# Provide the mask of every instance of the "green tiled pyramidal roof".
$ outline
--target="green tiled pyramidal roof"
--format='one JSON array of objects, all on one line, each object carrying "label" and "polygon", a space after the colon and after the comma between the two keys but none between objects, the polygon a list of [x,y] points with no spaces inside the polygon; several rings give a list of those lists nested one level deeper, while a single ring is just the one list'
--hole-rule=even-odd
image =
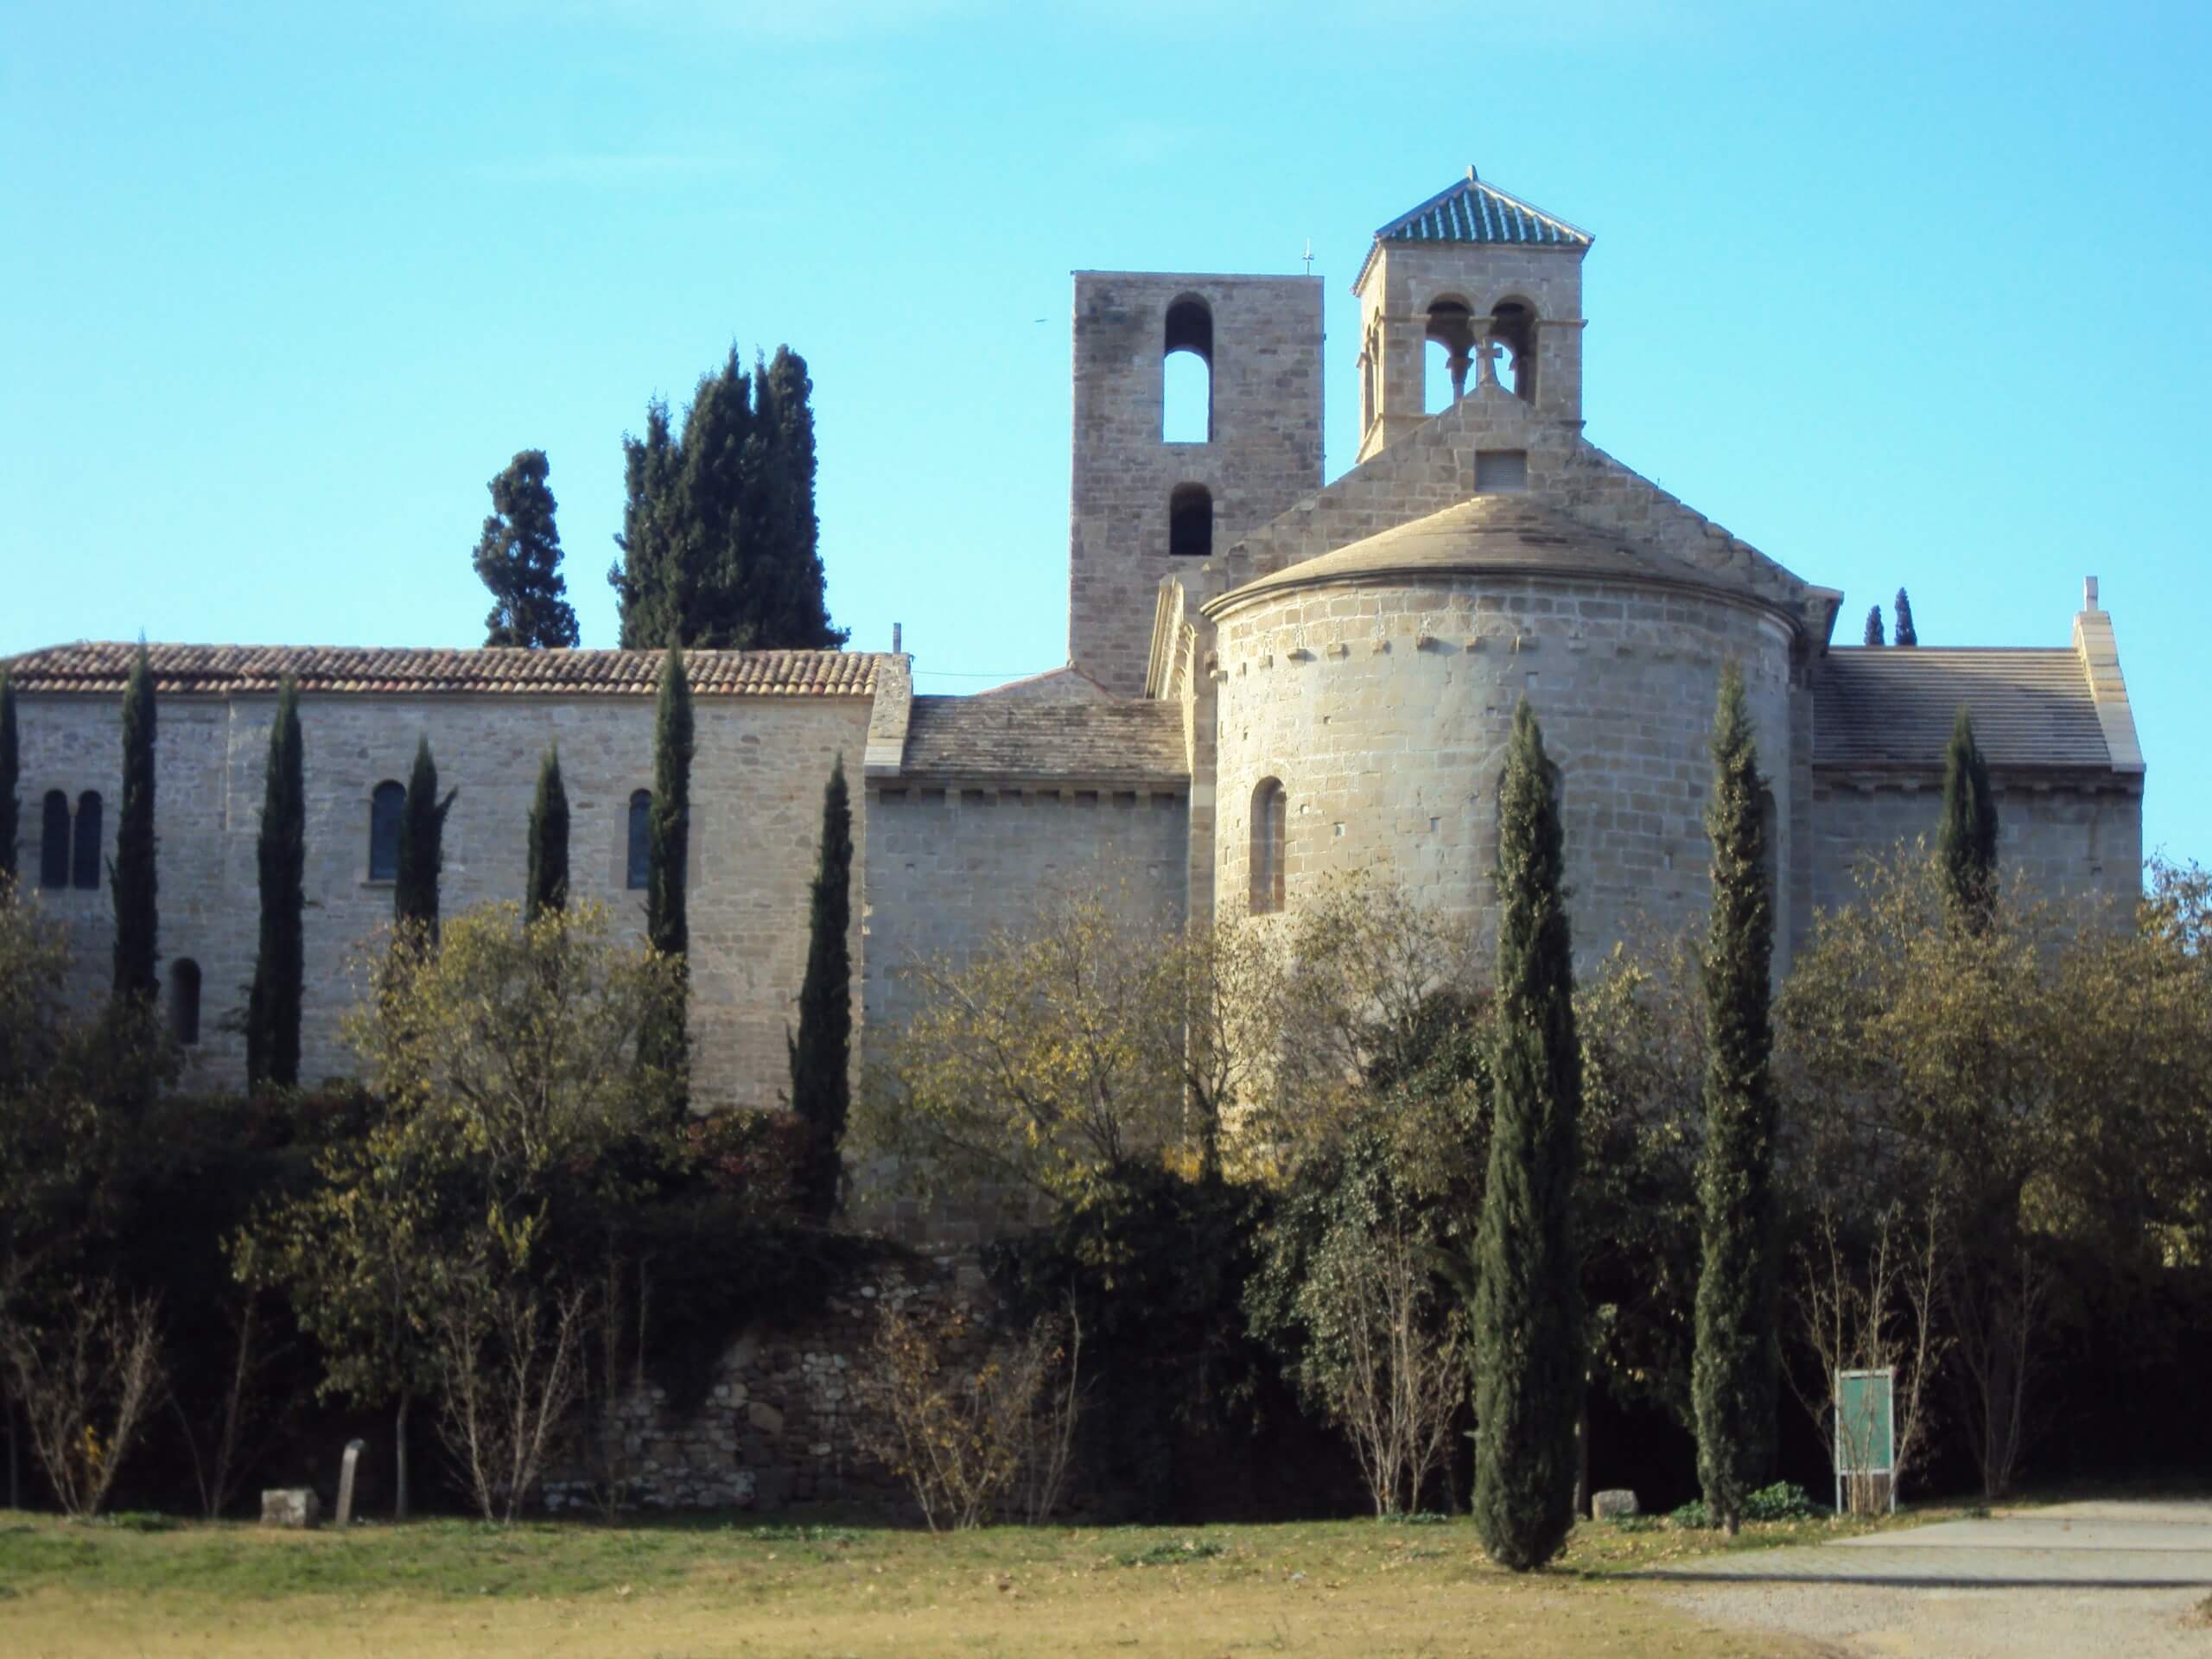
[{"label": "green tiled pyramidal roof", "polygon": [[1592,239],[1591,234],[1480,180],[1471,165],[1464,179],[1376,231],[1376,242],[1474,243],[1587,248]]}]

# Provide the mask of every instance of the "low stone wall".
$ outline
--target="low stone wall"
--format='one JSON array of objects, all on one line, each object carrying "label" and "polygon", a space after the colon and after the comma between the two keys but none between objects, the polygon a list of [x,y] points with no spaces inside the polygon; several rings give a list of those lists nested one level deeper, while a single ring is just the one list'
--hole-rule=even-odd
[{"label": "low stone wall", "polygon": [[[930,1320],[958,1313],[969,1334],[952,1357],[973,1370],[998,1319],[999,1307],[972,1253],[883,1264],[830,1295],[820,1314],[794,1327],[749,1329],[738,1334],[722,1357],[703,1405],[685,1415],[671,1411],[664,1388],[648,1384],[617,1406],[621,1439],[617,1471],[632,1504],[652,1508],[714,1508],[772,1510],[791,1503],[836,1499],[904,1514],[915,1509],[906,1483],[866,1449],[891,1427],[874,1370],[874,1345],[882,1310],[890,1306]],[[595,1507],[604,1476],[580,1462],[554,1470],[543,1486],[550,1510]]]}]

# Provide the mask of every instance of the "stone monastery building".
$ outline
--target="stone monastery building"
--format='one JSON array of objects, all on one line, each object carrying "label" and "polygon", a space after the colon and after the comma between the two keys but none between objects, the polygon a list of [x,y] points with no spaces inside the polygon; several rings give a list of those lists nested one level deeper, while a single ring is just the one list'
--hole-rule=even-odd
[{"label": "stone monastery building", "polygon": [[[1338,873],[1380,870],[1484,933],[1492,922],[1496,798],[1512,709],[1526,696],[1560,766],[1577,947],[1588,962],[1633,932],[1684,923],[1707,906],[1707,740],[1721,664],[1742,664],[1772,801],[1779,950],[1802,943],[1815,909],[1846,899],[1858,856],[1934,828],[1953,712],[1968,705],[1999,790],[2004,860],[2056,890],[2137,890],[2144,773],[2109,620],[2089,582],[2069,643],[2024,649],[1840,648],[1830,640],[1842,601],[1672,497],[1583,437],[1583,231],[1478,179],[1465,178],[1378,230],[1357,282],[1362,442],[1350,472],[1323,480],[1322,291],[1314,277],[1078,271],[1074,281],[1069,666],[976,696],[918,696],[899,652],[693,652],[697,732],[690,899],[696,1096],[702,1104],[775,1105],[785,1087],[823,785],[839,753],[857,775],[854,963],[864,1033],[899,1020],[902,963],[1025,924],[1042,894],[1113,879],[1157,922],[1289,912]],[[243,1082],[243,1039],[223,1027],[250,981],[257,933],[256,834],[277,678],[299,677],[308,792],[305,1077],[346,1070],[338,1020],[356,993],[348,960],[391,912],[396,801],[422,734],[457,798],[446,830],[445,910],[522,895],[526,814],[542,751],[556,739],[571,798],[574,882],[642,931],[643,814],[652,770],[652,652],[156,645],[162,972],[204,1088]],[[119,701],[131,646],[80,643],[17,657],[26,887],[68,924],[88,976],[104,978],[113,921],[105,870],[120,779]],[[1211,406],[1198,442],[1163,441],[1163,360],[1179,352],[1203,360]],[[1425,414],[1424,359],[1433,341],[1447,353],[1453,400]]]}]

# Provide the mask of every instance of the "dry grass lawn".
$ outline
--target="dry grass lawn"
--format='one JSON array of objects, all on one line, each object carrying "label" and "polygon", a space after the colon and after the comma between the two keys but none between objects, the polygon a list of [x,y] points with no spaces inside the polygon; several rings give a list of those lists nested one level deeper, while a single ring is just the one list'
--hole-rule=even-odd
[{"label": "dry grass lawn", "polygon": [[[530,1655],[671,1659],[963,1656],[1767,1656],[1820,1650],[1719,1632],[1615,1577],[1620,1568],[1719,1546],[1702,1535],[1585,1526],[1560,1568],[1517,1578],[1484,1562],[1467,1522],[1400,1526],[1357,1522],[1175,1529],[1001,1529],[957,1536],[825,1525],[668,1523],[606,1528],[575,1522],[493,1529],[453,1520],[301,1535],[235,1526],[75,1525],[0,1510],[0,1652],[16,1659],[69,1656]],[[1831,1532],[1808,1523],[1746,1530],[1745,1544]]]}]

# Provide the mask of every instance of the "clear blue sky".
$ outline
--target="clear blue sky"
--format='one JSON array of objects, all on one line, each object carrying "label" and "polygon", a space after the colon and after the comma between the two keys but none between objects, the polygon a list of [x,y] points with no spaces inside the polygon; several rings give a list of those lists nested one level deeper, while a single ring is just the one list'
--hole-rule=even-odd
[{"label": "clear blue sky", "polygon": [[799,349],[816,377],[823,544],[834,617],[876,649],[901,620],[927,690],[969,690],[1065,658],[1070,270],[1081,267],[1292,272],[1309,237],[1328,287],[1330,471],[1351,461],[1354,276],[1373,227],[1478,164],[1484,176],[1595,232],[1586,283],[1589,435],[1808,578],[1847,590],[1842,635],[1904,582],[1926,644],[2065,644],[2083,574],[2102,577],[2151,766],[2146,844],[2212,860],[2212,787],[2200,762],[2212,345],[2212,25],[2202,4],[1817,5],[1645,0],[1466,8],[1239,0],[482,0],[382,5],[16,3],[0,17],[0,652],[77,638],[472,645],[487,602],[468,565],[492,477],[518,448],[547,449],[585,644],[613,641],[607,569],[621,504],[620,440],[657,392],[677,404],[729,345]]}]

